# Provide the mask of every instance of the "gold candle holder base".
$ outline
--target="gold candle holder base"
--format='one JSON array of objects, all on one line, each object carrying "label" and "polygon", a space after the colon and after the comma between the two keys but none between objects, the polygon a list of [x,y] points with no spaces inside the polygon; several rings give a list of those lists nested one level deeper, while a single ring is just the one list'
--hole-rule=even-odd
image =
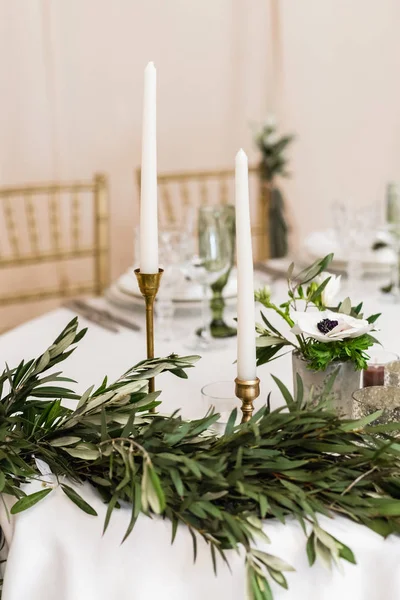
[{"label": "gold candle holder base", "polygon": [[[150,359],[154,358],[154,303],[159,287],[161,279],[164,270],[160,268],[158,273],[151,274],[141,273],[139,269],[135,269],[135,273],[140,291],[145,301],[146,315],[146,336],[147,358]],[[149,380],[149,392],[154,392],[155,388],[155,380],[153,378]]]},{"label": "gold candle holder base", "polygon": [[253,380],[241,380],[237,378],[235,380],[235,395],[241,400],[242,404],[241,409],[243,414],[241,422],[243,423],[247,422],[251,419],[254,409],[253,403],[255,399],[259,396],[260,392],[260,381],[258,377]]}]

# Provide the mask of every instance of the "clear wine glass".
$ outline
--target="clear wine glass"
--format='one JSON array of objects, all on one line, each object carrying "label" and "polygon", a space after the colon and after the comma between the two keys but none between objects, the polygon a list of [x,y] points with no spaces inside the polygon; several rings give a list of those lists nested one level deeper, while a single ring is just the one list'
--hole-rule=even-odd
[{"label": "clear wine glass", "polygon": [[209,313],[208,290],[220,277],[228,271],[231,265],[233,237],[228,235],[215,211],[202,211],[199,219],[198,230],[198,248],[197,252],[189,254],[181,267],[185,277],[189,281],[193,281],[201,286],[202,294],[202,322],[200,327],[197,331],[195,339],[187,346],[192,350],[203,351],[213,347],[209,326]]},{"label": "clear wine glass", "polygon": [[160,288],[158,293],[155,307],[155,311],[158,325],[157,328],[157,336],[160,341],[171,341],[176,335],[176,330],[173,326],[176,308],[176,303],[174,299],[177,290],[182,282],[183,278],[180,266],[187,252],[189,241],[188,235],[184,230],[171,226],[172,227],[162,229],[159,233],[159,253],[160,263],[164,271]]},{"label": "clear wine glass", "polygon": [[352,202],[346,204],[335,202],[332,208],[334,225],[339,243],[345,260],[347,264],[347,284],[350,292],[353,292],[359,288],[364,269],[364,263],[368,257],[377,234],[378,211],[375,205],[358,208],[351,206]]}]

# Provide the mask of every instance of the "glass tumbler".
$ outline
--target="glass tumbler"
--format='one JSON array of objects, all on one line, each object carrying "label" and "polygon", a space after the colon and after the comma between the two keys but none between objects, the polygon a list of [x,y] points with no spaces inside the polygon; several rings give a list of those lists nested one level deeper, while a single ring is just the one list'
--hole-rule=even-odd
[{"label": "glass tumbler", "polygon": [[399,356],[392,352],[387,351],[382,348],[378,347],[368,350],[370,357],[367,362],[368,364],[367,369],[363,370],[362,383],[362,387],[379,386],[383,386],[385,383],[385,374],[387,367],[389,364],[399,360]]},{"label": "glass tumbler", "polygon": [[373,386],[362,388],[353,393],[353,418],[362,418],[370,415],[378,411],[383,411],[371,424],[376,425],[394,423],[399,423],[399,430],[390,431],[391,435],[399,435],[400,431],[400,388],[387,386]]},{"label": "glass tumbler", "polygon": [[204,406],[207,411],[211,409],[216,413],[219,413],[220,417],[213,427],[216,432],[223,434],[230,415],[233,409],[238,408],[238,414],[236,424],[240,423],[241,416],[240,407],[240,403],[235,394],[235,385],[234,381],[220,381],[218,382],[210,383],[204,386],[201,391]]},{"label": "glass tumbler", "polygon": [[397,387],[400,388],[400,361],[398,355],[396,360],[395,358],[392,363],[391,361],[385,365],[384,374],[384,385],[387,386]]}]

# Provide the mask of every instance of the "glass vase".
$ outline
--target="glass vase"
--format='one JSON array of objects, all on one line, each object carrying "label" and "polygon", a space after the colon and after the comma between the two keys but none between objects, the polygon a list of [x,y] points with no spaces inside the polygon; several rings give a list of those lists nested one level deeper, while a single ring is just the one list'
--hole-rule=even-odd
[{"label": "glass vase", "polygon": [[203,241],[203,237],[212,230],[214,237],[222,236],[229,241],[229,248],[231,248],[229,269],[218,278],[215,282],[211,284],[212,296],[210,302],[210,306],[212,317],[210,324],[210,332],[213,338],[225,338],[235,336],[237,332],[235,327],[230,326],[224,321],[225,303],[223,295],[223,291],[229,279],[234,261],[235,235],[235,209],[233,205],[227,205],[225,206],[205,206],[200,208],[199,213],[199,245],[201,249]]},{"label": "glass vase", "polygon": [[333,362],[323,371],[315,371],[309,368],[307,361],[304,360],[299,353],[293,352],[292,357],[293,375],[294,393],[296,398],[297,388],[297,379],[296,374],[300,375],[304,389],[304,405],[316,406],[319,402],[328,382],[334,373],[337,373],[328,396],[327,408],[336,412],[339,417],[344,418],[352,418],[352,406],[353,402],[352,397],[353,393],[360,388],[360,382],[361,376],[360,372],[355,369],[353,363],[349,361],[339,362]]}]

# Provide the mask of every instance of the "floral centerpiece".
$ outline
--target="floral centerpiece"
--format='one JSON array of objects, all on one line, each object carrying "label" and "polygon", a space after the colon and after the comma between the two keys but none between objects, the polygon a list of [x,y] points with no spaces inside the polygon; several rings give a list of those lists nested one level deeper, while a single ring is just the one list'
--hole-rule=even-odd
[{"label": "floral centerpiece", "polygon": [[261,153],[260,170],[262,180],[265,190],[265,195],[269,195],[269,201],[268,208],[270,251],[270,257],[279,257],[287,255],[288,245],[287,238],[288,228],[285,216],[284,200],[281,192],[277,184],[277,177],[287,177],[289,174],[287,170],[287,159],[285,154],[289,145],[294,139],[294,135],[279,135],[277,131],[277,125],[275,117],[271,115],[266,120],[255,136],[255,143]]},{"label": "floral centerpiece", "polygon": [[339,414],[350,416],[350,401],[352,392],[359,387],[361,370],[367,367],[368,355],[366,351],[377,341],[371,334],[379,314],[363,317],[361,303],[353,307],[349,297],[339,302],[336,299],[340,289],[340,277],[329,274],[326,270],[333,257],[332,253],[294,276],[294,264],[290,266],[287,274],[288,290],[288,299],[280,305],[275,304],[271,298],[270,290],[266,288],[256,293],[256,299],[266,308],[274,312],[285,326],[286,332],[282,332],[262,313],[263,324],[256,327],[259,334],[257,341],[257,362],[261,365],[274,359],[289,349],[293,351],[293,360],[294,382],[296,388],[299,374],[308,395],[314,393],[313,397],[316,401],[325,387],[331,375],[335,375],[332,385],[332,401]]}]

